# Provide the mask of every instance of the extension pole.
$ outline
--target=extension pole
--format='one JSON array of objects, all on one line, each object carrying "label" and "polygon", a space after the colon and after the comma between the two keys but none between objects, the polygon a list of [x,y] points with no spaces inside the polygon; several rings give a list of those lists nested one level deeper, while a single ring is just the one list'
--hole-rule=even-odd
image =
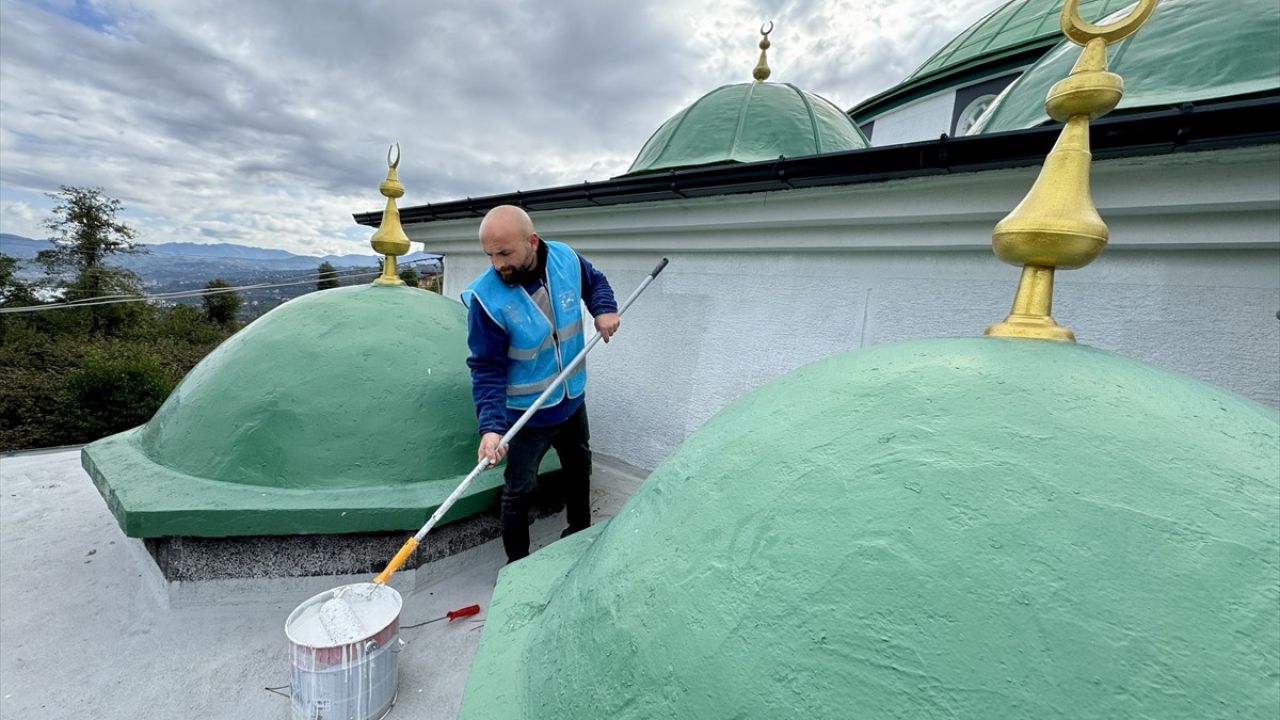
[{"label": "extension pole", "polygon": [[[429,532],[450,509],[478,475],[490,465],[487,458],[482,459],[436,510],[418,532],[406,541],[384,569],[374,580],[377,585],[385,584],[394,572],[401,568]],[[527,423],[552,393],[567,377],[573,373],[602,337],[597,332],[585,346],[560,373],[502,437],[499,443],[499,448],[507,446],[510,441]],[[664,257],[625,301],[617,313],[621,316],[668,264],[668,259]]]}]

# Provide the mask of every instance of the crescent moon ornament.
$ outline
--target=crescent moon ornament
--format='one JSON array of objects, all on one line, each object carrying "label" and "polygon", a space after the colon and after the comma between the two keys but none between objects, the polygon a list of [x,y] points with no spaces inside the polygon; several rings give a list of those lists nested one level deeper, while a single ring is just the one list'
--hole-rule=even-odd
[{"label": "crescent moon ornament", "polygon": [[[387,160],[389,168],[393,169],[397,168],[401,157],[400,148],[399,144],[395,143],[393,146],[389,146],[387,154]],[[393,162],[392,158],[392,152],[393,148],[395,153],[395,158]]]},{"label": "crescent moon ornament", "polygon": [[1077,45],[1084,46],[1094,39],[1100,38],[1109,44],[1119,41],[1137,31],[1155,10],[1157,0],[1140,0],[1135,8],[1124,18],[1116,22],[1105,25],[1095,25],[1084,20],[1079,13],[1080,0],[1066,0],[1061,13],[1060,20],[1064,35]]}]

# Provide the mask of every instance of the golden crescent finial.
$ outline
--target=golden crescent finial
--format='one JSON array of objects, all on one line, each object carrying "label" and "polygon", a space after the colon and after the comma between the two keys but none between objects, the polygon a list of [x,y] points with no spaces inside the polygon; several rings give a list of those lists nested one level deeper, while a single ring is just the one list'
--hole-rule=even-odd
[{"label": "golden crescent finial", "polygon": [[[380,193],[388,199],[379,228],[369,240],[375,252],[385,255],[382,275],[372,282],[376,285],[404,285],[396,270],[396,257],[407,254],[410,249],[410,242],[402,226],[396,201],[405,194],[405,189],[398,179],[397,166],[401,159],[399,143],[388,147],[387,160],[389,167],[386,178],[379,186]],[[392,157],[393,149],[395,154],[394,161]]]},{"label": "golden crescent finial", "polygon": [[1084,20],[1079,13],[1079,0],[1066,0],[1060,18],[1061,25],[1064,35],[1077,45],[1084,46],[1097,37],[1109,44],[1116,42],[1130,35],[1141,27],[1155,10],[1157,0],[1140,0],[1132,12],[1122,20],[1105,25],[1095,25]]},{"label": "golden crescent finial", "polygon": [[761,82],[765,81],[770,75],[771,71],[767,63],[767,51],[771,45],[768,36],[772,31],[774,26],[771,20],[761,26],[760,31],[762,37],[758,45],[760,49],[760,54],[757,65],[753,70],[753,77],[756,81]]},{"label": "golden crescent finial", "polygon": [[1123,78],[1107,70],[1107,45],[1131,35],[1152,15],[1158,0],[1143,0],[1121,21],[1099,26],[1084,21],[1079,14],[1079,0],[1066,0],[1060,17],[1064,35],[1084,49],[1068,76],[1051,87],[1044,105],[1048,116],[1065,124],[1030,191],[1012,212],[997,224],[993,233],[993,248],[998,259],[1023,267],[1012,308],[1005,320],[986,329],[986,335],[1074,342],[1074,333],[1056,322],[1051,313],[1055,271],[1083,267],[1097,258],[1108,242],[1109,230],[1096,209],[1090,188],[1091,155],[1089,122],[1113,110],[1123,97]]}]

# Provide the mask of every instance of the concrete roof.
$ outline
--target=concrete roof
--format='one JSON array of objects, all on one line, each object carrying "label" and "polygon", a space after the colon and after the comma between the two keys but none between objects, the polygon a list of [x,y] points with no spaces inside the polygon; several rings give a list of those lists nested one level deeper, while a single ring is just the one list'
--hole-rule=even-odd
[{"label": "concrete roof", "polygon": [[[284,620],[300,602],[320,591],[367,577],[334,577],[165,583],[140,541],[125,537],[80,465],[79,449],[0,458],[0,685],[0,717],[69,720],[88,717],[133,720],[286,718],[290,709],[287,697],[265,690],[290,683]],[[400,659],[399,699],[389,718],[455,718],[494,585],[505,556],[498,540],[392,579],[405,596],[401,625],[412,625],[475,602],[483,607],[480,615],[453,623],[440,622],[400,632],[407,644]],[[643,472],[598,456],[593,482],[593,511],[598,520],[613,515],[643,479]],[[562,516],[537,521],[531,531],[535,549],[554,541],[563,527]]]}]

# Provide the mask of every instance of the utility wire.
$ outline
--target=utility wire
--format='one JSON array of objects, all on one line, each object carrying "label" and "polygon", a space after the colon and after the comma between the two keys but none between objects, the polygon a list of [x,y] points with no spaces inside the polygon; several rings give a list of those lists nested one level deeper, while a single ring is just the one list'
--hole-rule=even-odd
[{"label": "utility wire", "polygon": [[[194,297],[200,297],[237,292],[309,284],[321,279],[318,274],[304,276],[297,276],[305,279],[287,282],[264,283],[242,286],[222,288],[213,288],[146,295],[116,295],[100,296],[67,302],[4,308],[0,308],[0,314],[39,312],[62,309],[159,300],[169,300]],[[368,277],[382,274],[380,269],[351,273],[326,275],[325,279],[354,278]],[[400,264],[406,266],[421,262],[433,261],[425,258]]]}]

